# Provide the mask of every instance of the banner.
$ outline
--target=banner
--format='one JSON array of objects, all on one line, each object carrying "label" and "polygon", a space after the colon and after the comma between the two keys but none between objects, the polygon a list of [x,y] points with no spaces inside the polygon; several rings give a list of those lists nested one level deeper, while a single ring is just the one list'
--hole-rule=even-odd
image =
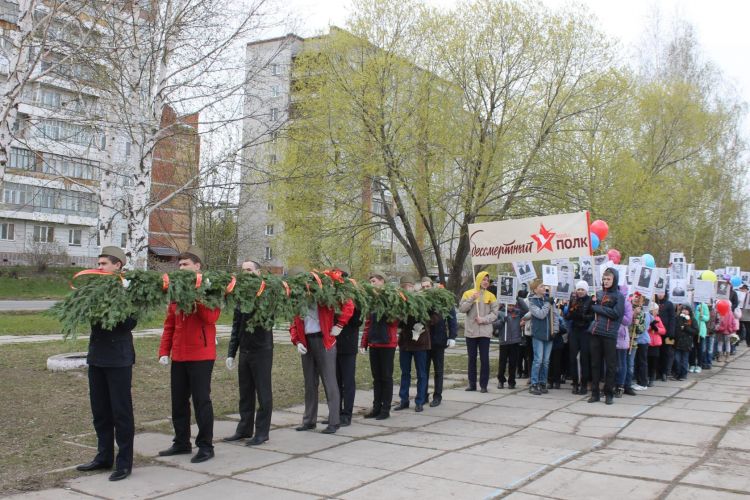
[{"label": "banner", "polygon": [[588,211],[569,214],[564,214],[473,224],[469,225],[470,253],[473,265],[508,263],[528,260],[532,261],[587,256],[591,255],[589,236],[589,222]]}]

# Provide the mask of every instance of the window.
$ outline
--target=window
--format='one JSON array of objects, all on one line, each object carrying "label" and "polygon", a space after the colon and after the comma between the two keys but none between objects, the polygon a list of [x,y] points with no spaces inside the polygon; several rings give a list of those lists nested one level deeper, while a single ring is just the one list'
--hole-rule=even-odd
[{"label": "window", "polygon": [[272,251],[271,247],[265,247],[265,260],[270,260],[274,257],[272,255]]},{"label": "window", "polygon": [[127,243],[127,233],[121,233],[120,247],[123,248],[125,248]]},{"label": "window", "polygon": [[33,196],[33,189],[31,186],[20,184],[5,182],[3,189],[3,203],[15,205],[26,205],[31,203]]},{"label": "window", "polygon": [[40,105],[44,107],[56,109],[60,107],[62,99],[62,95],[60,92],[47,88],[43,88],[40,90],[39,101]]},{"label": "window", "polygon": [[276,121],[279,119],[279,115],[278,108],[271,108],[270,116],[272,121]]},{"label": "window", "polygon": [[271,74],[274,75],[279,75],[279,65],[277,64],[271,64]]},{"label": "window", "polygon": [[274,97],[278,97],[280,93],[278,85],[273,85],[271,88],[271,96]]},{"label": "window", "polygon": [[69,245],[74,246],[81,246],[82,229],[69,229],[69,236],[68,241]]},{"label": "window", "polygon": [[33,225],[33,242],[54,242],[54,226],[41,226]]},{"label": "window", "polygon": [[14,223],[0,223],[0,240],[14,240]]},{"label": "window", "polygon": [[272,224],[268,224],[265,228],[265,234],[266,236],[270,236],[274,234],[274,227]]},{"label": "window", "polygon": [[28,170],[34,170],[34,154],[29,150],[13,147],[12,146],[9,159],[9,168]]}]

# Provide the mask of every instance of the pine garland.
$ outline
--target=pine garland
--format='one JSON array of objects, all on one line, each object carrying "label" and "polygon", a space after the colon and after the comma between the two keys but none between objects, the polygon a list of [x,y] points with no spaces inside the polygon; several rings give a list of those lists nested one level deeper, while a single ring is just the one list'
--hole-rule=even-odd
[{"label": "pine garland", "polygon": [[101,324],[104,329],[112,328],[129,317],[144,319],[154,314],[163,314],[167,303],[175,302],[178,310],[188,313],[193,313],[198,302],[210,308],[237,308],[248,317],[248,328],[272,329],[275,324],[290,321],[297,315],[303,316],[311,305],[318,304],[340,312],[342,304],[351,299],[362,315],[375,314],[378,319],[428,321],[431,312],[447,317],[455,306],[453,295],[445,289],[437,288],[415,293],[404,291],[390,284],[378,288],[343,277],[336,271],[310,272],[283,279],[275,275],[242,273],[236,276],[226,272],[214,271],[198,274],[188,271],[177,271],[166,274],[150,271],[128,271],[122,275],[89,275],[76,278],[77,288],[47,313],[60,320],[64,337],[74,336],[81,325]]}]

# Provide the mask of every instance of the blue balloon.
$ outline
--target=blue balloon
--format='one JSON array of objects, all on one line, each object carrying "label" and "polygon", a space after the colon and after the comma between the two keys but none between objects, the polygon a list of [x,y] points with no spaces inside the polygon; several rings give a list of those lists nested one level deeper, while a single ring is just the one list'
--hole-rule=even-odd
[{"label": "blue balloon", "polygon": [[590,233],[591,245],[592,250],[597,250],[600,244],[600,240],[598,236],[594,233]]},{"label": "blue balloon", "polygon": [[732,277],[730,283],[731,281],[732,286],[736,288],[740,286],[742,284],[742,280],[740,277],[736,276],[734,276],[735,277]]},{"label": "blue balloon", "polygon": [[654,268],[656,267],[655,258],[650,254],[643,254],[642,259],[645,266],[649,268]]}]

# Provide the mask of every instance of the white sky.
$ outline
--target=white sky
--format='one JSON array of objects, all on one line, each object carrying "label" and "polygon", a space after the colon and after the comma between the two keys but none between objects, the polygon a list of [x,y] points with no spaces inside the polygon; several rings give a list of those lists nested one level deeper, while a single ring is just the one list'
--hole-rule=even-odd
[{"label": "white sky", "polygon": [[[732,81],[745,102],[750,102],[750,3],[746,0],[581,0],[577,2],[586,5],[600,20],[599,24],[604,32],[622,41],[625,49],[631,48],[641,37],[647,21],[653,11],[658,9],[664,19],[665,30],[669,28],[670,21],[675,15],[689,22],[695,27],[698,38],[706,57],[719,67],[727,80]],[[344,26],[351,2],[347,0],[285,0],[284,4],[299,21],[298,34],[304,36],[327,32],[329,24]],[[456,0],[426,0],[435,6],[448,6],[454,4]],[[542,0],[553,8],[571,3],[564,0]],[[750,120],[745,120],[745,137],[750,141]]]}]

